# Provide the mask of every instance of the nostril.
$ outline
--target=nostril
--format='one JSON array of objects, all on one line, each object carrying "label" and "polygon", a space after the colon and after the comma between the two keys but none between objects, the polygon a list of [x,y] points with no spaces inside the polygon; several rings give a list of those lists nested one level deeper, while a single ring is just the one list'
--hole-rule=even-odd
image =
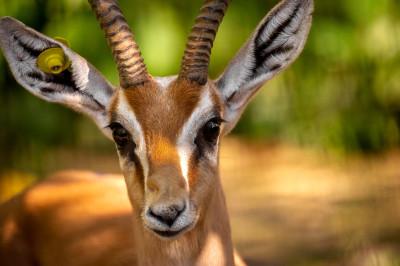
[{"label": "nostril", "polygon": [[157,212],[152,209],[150,209],[149,212],[150,216],[151,216],[156,219],[160,222],[169,226],[173,226],[172,225],[178,215],[179,214],[175,211],[166,210],[159,212]]},{"label": "nostril", "polygon": [[185,209],[186,208],[185,204],[181,205],[174,205],[166,206],[155,208],[153,207],[149,208],[149,212],[148,210],[149,215],[156,219],[160,222],[165,224],[171,227],[175,221],[179,216]]}]

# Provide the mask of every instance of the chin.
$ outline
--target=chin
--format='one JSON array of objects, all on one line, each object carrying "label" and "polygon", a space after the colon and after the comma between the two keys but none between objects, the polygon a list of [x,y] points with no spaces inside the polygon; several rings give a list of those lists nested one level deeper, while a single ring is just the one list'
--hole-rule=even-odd
[{"label": "chin", "polygon": [[151,232],[157,237],[163,240],[172,240],[177,239],[184,235],[186,233],[193,229],[194,225],[195,224],[191,224],[191,225],[186,226],[179,230],[175,231],[172,230],[168,230],[162,231],[154,229],[150,229]]},{"label": "chin", "polygon": [[158,225],[160,224],[155,224],[148,220],[144,219],[144,226],[150,233],[163,240],[174,240],[178,239],[183,236],[187,233],[194,229],[197,224],[199,215],[198,217],[197,213],[193,213],[190,218],[188,217],[183,221],[181,221],[169,227],[161,226]]}]

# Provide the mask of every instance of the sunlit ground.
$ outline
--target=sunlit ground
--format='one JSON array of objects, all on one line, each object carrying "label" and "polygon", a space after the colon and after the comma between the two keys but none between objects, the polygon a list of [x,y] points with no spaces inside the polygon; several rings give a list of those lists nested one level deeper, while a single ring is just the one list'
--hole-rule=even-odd
[{"label": "sunlit ground", "polygon": [[[223,144],[221,155],[221,172],[231,216],[234,243],[249,265],[297,265],[312,266],[316,265],[375,266],[400,266],[400,151],[387,152],[380,155],[341,157],[279,144],[275,145],[226,139]],[[49,163],[48,171],[52,171],[70,168],[91,169],[101,172],[107,171],[118,172],[118,165],[115,154],[99,156],[92,152],[62,150],[54,152],[46,159]],[[0,202],[35,180],[34,176],[14,171],[0,179]]]}]

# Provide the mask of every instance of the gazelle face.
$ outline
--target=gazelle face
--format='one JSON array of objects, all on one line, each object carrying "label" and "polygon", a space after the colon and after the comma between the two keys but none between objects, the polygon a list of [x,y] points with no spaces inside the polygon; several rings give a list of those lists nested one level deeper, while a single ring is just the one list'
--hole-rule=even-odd
[{"label": "gazelle face", "polygon": [[129,195],[134,208],[140,211],[145,227],[163,236],[171,236],[176,235],[193,227],[203,210],[204,202],[210,195],[217,179],[218,147],[220,129],[223,118],[223,105],[218,91],[212,81],[202,86],[189,82],[177,82],[176,77],[156,79],[150,86],[143,86],[138,88],[119,90],[115,96],[110,106],[110,127],[117,147],[121,165],[126,179]]},{"label": "gazelle face", "polygon": [[135,212],[143,222],[143,226],[160,237],[174,237],[193,228],[198,220],[204,217],[218,181],[218,146],[220,136],[229,132],[235,125],[250,99],[264,83],[289,66],[298,56],[304,47],[311,25],[313,6],[313,0],[283,0],[266,16],[220,77],[214,81],[208,78],[208,67],[211,49],[216,32],[228,5],[229,0],[205,0],[189,38],[183,58],[181,71],[176,77],[162,78],[153,78],[147,71],[131,32],[115,0],[89,0],[107,39],[117,64],[120,81],[120,87],[113,87],[94,67],[64,44],[41,34],[10,17],[0,18],[0,46],[17,81],[31,93],[47,101],[63,104],[92,118],[106,136],[113,138],[116,144],[130,199]]}]

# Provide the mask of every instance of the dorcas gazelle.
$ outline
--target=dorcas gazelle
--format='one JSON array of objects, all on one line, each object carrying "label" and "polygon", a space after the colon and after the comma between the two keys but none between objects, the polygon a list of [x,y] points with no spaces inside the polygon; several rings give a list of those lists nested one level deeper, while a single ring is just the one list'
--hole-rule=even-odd
[{"label": "dorcas gazelle", "polygon": [[90,117],[105,135],[115,142],[124,179],[109,175],[100,176],[89,172],[62,172],[33,186],[0,207],[0,266],[38,266],[55,265],[59,266],[144,265],[239,265],[243,263],[232,247],[229,219],[218,171],[218,154],[220,138],[232,130],[249,101],[262,85],[286,68],[297,58],[305,45],[312,21],[313,0],[283,0],[265,17],[219,78],[214,81],[207,76],[212,44],[230,0],[206,0],[203,5],[192,29],[185,49],[180,72],[174,77],[153,77],[148,73],[137,44],[116,0],[89,0],[90,4],[98,20],[113,54],[118,69],[120,84],[114,87],[87,61],[69,48],[63,41],[45,36],[11,17],[3,17],[0,21],[0,46],[16,80],[31,93],[47,101],[63,104]]}]

